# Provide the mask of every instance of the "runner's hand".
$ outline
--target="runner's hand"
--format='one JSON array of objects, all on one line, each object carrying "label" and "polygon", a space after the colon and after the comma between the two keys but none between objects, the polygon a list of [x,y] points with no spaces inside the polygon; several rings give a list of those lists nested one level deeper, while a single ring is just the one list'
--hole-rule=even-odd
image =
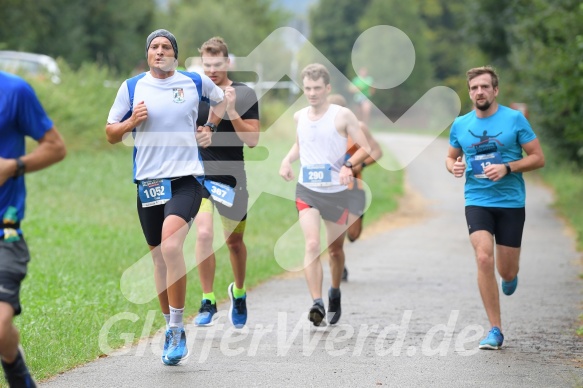
[{"label": "runner's hand", "polygon": [[500,180],[501,179],[505,176],[507,172],[506,167],[504,164],[491,164],[484,168],[484,172],[487,177],[491,180],[495,182]]},{"label": "runner's hand", "polygon": [[279,172],[279,174],[284,180],[289,182],[290,181],[294,179],[294,176],[293,171],[290,164],[284,161],[281,165]]},{"label": "runner's hand", "polygon": [[459,156],[453,165],[452,170],[453,175],[457,178],[463,177],[466,169],[466,165],[462,162],[462,158],[463,157]]},{"label": "runner's hand", "polygon": [[198,126],[195,136],[195,137],[199,146],[199,147],[206,148],[211,145],[212,141],[212,133],[209,127]]},{"label": "runner's hand", "polygon": [[353,171],[351,168],[344,166],[340,169],[339,178],[340,184],[345,185],[347,185],[351,183],[354,177],[353,175]]},{"label": "runner's hand", "polygon": [[148,116],[148,113],[147,108],[144,102],[145,101],[142,101],[136,105],[132,112],[131,119],[133,123],[133,128],[137,127],[140,124],[146,120]]}]

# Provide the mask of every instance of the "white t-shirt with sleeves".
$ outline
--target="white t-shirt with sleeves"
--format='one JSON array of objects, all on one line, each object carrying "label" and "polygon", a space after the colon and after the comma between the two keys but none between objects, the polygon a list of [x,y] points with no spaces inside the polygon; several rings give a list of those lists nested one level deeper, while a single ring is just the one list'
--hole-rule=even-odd
[{"label": "white t-shirt with sleeves", "polygon": [[[131,115],[131,111],[143,101],[147,108],[148,118],[133,130],[134,144],[134,180],[139,181],[147,179],[172,178],[191,175],[196,176],[204,175],[204,169],[199,153],[195,135],[199,101],[203,100],[217,103],[222,101],[224,96],[223,91],[206,76],[197,73],[177,72],[165,79],[154,78],[148,71],[126,81],[120,87],[108,117],[108,124],[120,123]],[[130,89],[127,85],[136,85],[133,89],[133,102],[130,101]]]}]

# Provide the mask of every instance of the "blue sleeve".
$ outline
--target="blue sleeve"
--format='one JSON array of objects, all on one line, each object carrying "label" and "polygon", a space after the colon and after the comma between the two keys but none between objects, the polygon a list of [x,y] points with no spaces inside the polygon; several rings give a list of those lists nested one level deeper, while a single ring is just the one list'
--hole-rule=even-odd
[{"label": "blue sleeve", "polygon": [[31,86],[24,81],[16,91],[15,96],[17,100],[17,119],[19,131],[25,135],[31,137],[37,141],[43,137],[47,131],[53,127],[53,123],[48,116],[45,111]]},{"label": "blue sleeve", "polygon": [[536,135],[532,129],[528,121],[521,112],[517,112],[515,122],[517,132],[518,136],[518,141],[521,145],[529,142],[536,139]]},{"label": "blue sleeve", "polygon": [[453,123],[450,130],[449,142],[452,147],[457,148],[462,148],[457,138],[457,127],[456,125],[458,121],[456,118]]}]

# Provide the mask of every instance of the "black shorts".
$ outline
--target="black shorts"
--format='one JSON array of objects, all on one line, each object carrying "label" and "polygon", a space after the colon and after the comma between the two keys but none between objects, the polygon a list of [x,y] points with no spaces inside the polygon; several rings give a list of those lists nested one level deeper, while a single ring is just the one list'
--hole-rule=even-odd
[{"label": "black shorts", "polygon": [[171,181],[172,198],[166,204],[143,208],[139,196],[137,196],[137,206],[138,214],[143,232],[149,246],[158,246],[161,242],[163,221],[170,215],[175,215],[180,217],[190,225],[197,213],[203,196],[203,191],[202,186],[196,178],[192,176],[186,176]]},{"label": "black shorts", "polygon": [[15,316],[21,314],[21,307],[19,298],[20,286],[27,273],[27,267],[30,257],[27,245],[22,236],[19,241],[7,242],[0,238],[0,301],[8,303],[13,307]]},{"label": "black shorts", "polygon": [[203,197],[209,199],[222,217],[239,222],[246,220],[248,207],[249,195],[247,188],[244,186],[239,186],[234,188],[235,194],[233,205],[229,207],[221,203],[214,200],[206,188],[203,187],[204,194]]},{"label": "black shorts", "polygon": [[468,229],[470,234],[479,230],[485,230],[492,234],[495,238],[496,244],[510,247],[519,248],[521,244],[522,237],[525,220],[525,208],[508,208],[492,207],[466,206],[465,212]]},{"label": "black shorts", "polygon": [[346,190],[348,198],[348,208],[350,213],[358,216],[362,216],[364,214],[364,210],[366,205],[366,192],[358,187],[355,183],[351,189]]},{"label": "black shorts", "polygon": [[346,225],[348,220],[348,199],[347,190],[334,193],[322,193],[313,191],[298,183],[296,187],[296,207],[298,212],[308,208],[314,208],[319,210],[321,217],[325,220],[333,222],[342,225]]}]

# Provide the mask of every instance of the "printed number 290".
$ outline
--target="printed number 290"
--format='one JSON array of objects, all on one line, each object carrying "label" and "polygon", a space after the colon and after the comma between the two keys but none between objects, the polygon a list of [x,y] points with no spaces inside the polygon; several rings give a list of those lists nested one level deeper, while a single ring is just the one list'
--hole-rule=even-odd
[{"label": "printed number 290", "polygon": [[320,180],[324,178],[324,173],[321,171],[310,171],[309,174],[309,179],[312,180]]}]

